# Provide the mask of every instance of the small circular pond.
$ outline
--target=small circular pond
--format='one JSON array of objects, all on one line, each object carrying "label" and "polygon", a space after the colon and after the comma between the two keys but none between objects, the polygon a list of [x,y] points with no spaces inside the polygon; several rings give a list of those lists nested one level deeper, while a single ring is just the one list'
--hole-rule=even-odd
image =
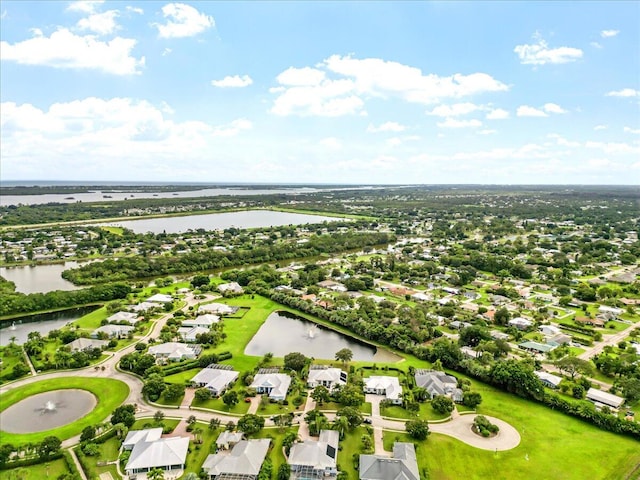
[{"label": "small circular pond", "polygon": [[34,395],[18,402],[4,410],[0,415],[0,429],[5,432],[22,434],[45,431],[65,425],[81,418],[91,412],[97,403],[96,397],[88,391],[77,389],[64,389],[51,391]]}]

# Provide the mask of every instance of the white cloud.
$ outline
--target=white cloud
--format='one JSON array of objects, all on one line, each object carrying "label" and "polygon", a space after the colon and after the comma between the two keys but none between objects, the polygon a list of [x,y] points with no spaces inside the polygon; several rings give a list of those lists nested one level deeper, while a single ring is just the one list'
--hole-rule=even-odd
[{"label": "white cloud", "polygon": [[129,12],[135,13],[141,15],[145,14],[144,13],[144,11],[142,8],[130,6],[126,6],[126,10]]},{"label": "white cloud", "polygon": [[595,131],[605,130],[609,127],[606,125],[596,125],[594,128]]},{"label": "white cloud", "polygon": [[553,103],[546,103],[543,107],[544,111],[548,113],[561,114],[567,113],[567,111],[558,105]]},{"label": "white cloud", "polygon": [[239,88],[246,87],[252,84],[253,80],[247,75],[243,75],[242,77],[238,75],[232,76],[227,76],[220,80],[215,80],[211,81],[212,86],[223,88]]},{"label": "white cloud", "polygon": [[172,49],[167,47],[166,47],[161,54],[161,56],[166,56],[172,53]]},{"label": "white cloud", "polygon": [[497,130],[491,129],[485,129],[477,132],[479,134],[484,135],[488,135],[497,133]]},{"label": "white cloud", "polygon": [[367,132],[371,133],[384,132],[400,132],[405,131],[406,127],[396,122],[389,121],[382,124],[377,127],[372,124],[368,125]]},{"label": "white cloud", "polygon": [[246,119],[238,119],[231,122],[230,124],[218,127],[215,127],[212,133],[213,136],[229,137],[238,135],[241,131],[248,130],[252,129],[253,125],[252,122]]},{"label": "white cloud", "polygon": [[30,28],[29,31],[34,37],[41,37],[44,35],[42,30],[39,28]]},{"label": "white cloud", "polygon": [[281,73],[276,78],[279,84],[287,86],[315,86],[320,84],[325,78],[325,72],[314,68],[307,67],[301,68],[289,67],[288,69]]},{"label": "white cloud", "polygon": [[428,115],[433,115],[443,117],[452,117],[466,115],[483,108],[479,106],[472,103],[458,103],[450,105],[440,105],[434,108],[431,112],[427,112]]},{"label": "white cloud", "polygon": [[342,148],[342,143],[337,138],[333,137],[329,137],[323,139],[319,142],[321,145],[330,149],[337,150]]},{"label": "white cloud", "polygon": [[[187,172],[195,178],[212,165],[213,158],[220,158],[220,165],[238,158],[233,156],[238,149],[233,137],[252,128],[252,123],[245,119],[237,119],[225,125],[212,125],[199,121],[175,121],[168,118],[170,109],[164,102],[157,106],[145,101],[123,98],[104,99],[92,97],[70,102],[56,103],[43,110],[30,104],[2,103],[0,107],[0,131],[3,148],[3,173],[36,175],[42,178],[53,178],[61,172],[76,178],[96,178],[95,175],[112,175],[117,171],[144,178],[155,174],[168,178],[179,176]],[[178,160],[180,169],[174,167]]]},{"label": "white cloud", "polygon": [[640,134],[640,130],[639,128],[633,129],[635,128],[627,127],[625,126],[623,130],[625,133]]},{"label": "white cloud", "polygon": [[568,140],[561,136],[557,134],[549,134],[548,137],[556,140],[556,144],[561,146],[573,148],[579,147],[582,145],[578,142]]},{"label": "white cloud", "polygon": [[78,21],[77,26],[80,30],[87,30],[102,35],[107,35],[113,33],[118,27],[116,19],[119,15],[118,10],[111,10],[101,13],[92,14]]},{"label": "white cloud", "polygon": [[630,88],[623,88],[623,89],[606,93],[606,96],[619,97],[640,97],[640,91]]},{"label": "white cloud", "polygon": [[548,116],[544,111],[527,105],[519,106],[516,113],[517,117],[546,117]]},{"label": "white cloud", "polygon": [[601,44],[597,42],[593,41],[589,43],[591,46],[598,49],[602,49],[603,48]]},{"label": "white cloud", "polygon": [[482,126],[482,122],[476,119],[468,120],[459,120],[452,118],[446,118],[445,122],[438,122],[436,126],[443,128],[470,128],[468,127],[476,128]]},{"label": "white cloud", "polygon": [[621,32],[618,30],[602,30],[600,33],[601,37],[604,38],[614,37],[618,35]]},{"label": "white cloud", "polygon": [[139,68],[145,65],[145,57],[135,58],[131,54],[137,40],[118,37],[104,42],[91,35],[79,36],[64,28],[60,28],[48,37],[37,36],[17,43],[0,42],[0,57],[2,61],[13,61],[25,65],[42,65],[56,68],[85,69],[93,69],[116,75],[128,75],[141,73]]},{"label": "white cloud", "polygon": [[503,109],[498,108],[498,109],[491,110],[486,116],[485,118],[489,120],[493,120],[506,119],[510,116],[509,112]]},{"label": "white cloud", "polygon": [[630,145],[626,143],[618,142],[601,142],[587,141],[585,145],[588,148],[594,149],[598,149],[602,151],[608,155],[614,155],[618,154],[622,155],[627,154],[640,154],[640,146],[634,145]]},{"label": "white cloud", "polygon": [[160,38],[181,38],[194,36],[215,25],[214,18],[200,12],[192,6],[181,3],[169,3],[162,7],[163,16],[167,20],[166,24],[153,24],[158,28]]},{"label": "white cloud", "polygon": [[0,19],[4,19],[7,18],[8,14],[8,11],[7,10],[3,10],[1,14],[0,15]]},{"label": "white cloud", "polygon": [[583,51],[577,48],[563,46],[551,49],[546,41],[537,34],[533,38],[539,40],[534,44],[529,44],[517,45],[514,50],[518,55],[522,64],[540,65],[544,65],[549,63],[554,64],[560,64],[573,62],[583,57]]},{"label": "white cloud", "polygon": [[98,6],[104,3],[105,0],[81,0],[77,1],[71,2],[67,8],[68,11],[73,11],[85,13],[89,13],[90,14],[95,12]]},{"label": "white cloud", "polygon": [[505,91],[510,87],[483,73],[474,73],[467,75],[457,74],[447,77],[440,77],[434,74],[424,75],[420,69],[394,62],[376,58],[358,59],[348,56],[333,55],[313,68],[309,67],[299,68],[290,67],[278,76],[279,90],[270,89],[271,93],[278,93],[271,111],[279,115],[308,115],[335,116],[353,114],[366,115],[363,98],[377,98],[382,99],[397,98],[411,103],[428,104],[436,103],[447,98],[458,98],[483,93]]}]

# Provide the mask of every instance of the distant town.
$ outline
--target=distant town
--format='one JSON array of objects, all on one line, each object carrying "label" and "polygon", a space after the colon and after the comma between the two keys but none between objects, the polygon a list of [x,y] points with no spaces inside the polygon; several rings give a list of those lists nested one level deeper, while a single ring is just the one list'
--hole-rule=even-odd
[{"label": "distant town", "polygon": [[[635,186],[301,186],[217,186],[72,186],[3,187],[0,208],[0,479],[73,479],[356,480],[490,478],[636,479],[640,473],[640,194]],[[89,202],[74,198],[80,194],[95,195]]]}]

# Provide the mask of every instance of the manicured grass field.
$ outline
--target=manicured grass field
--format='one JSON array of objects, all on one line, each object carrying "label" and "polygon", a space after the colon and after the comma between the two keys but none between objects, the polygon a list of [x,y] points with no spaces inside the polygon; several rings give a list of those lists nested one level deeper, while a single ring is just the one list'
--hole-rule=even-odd
[{"label": "manicured grass field", "polygon": [[[115,465],[109,465],[97,466],[98,462],[106,462],[113,461],[118,459],[120,445],[121,441],[116,437],[114,437],[101,444],[97,444],[100,451],[99,455],[95,456],[84,456],[83,458],[84,462],[91,471],[90,474],[98,476],[103,473],[110,472],[115,480],[117,477],[117,469]],[[78,454],[79,447],[75,451]]]},{"label": "manicured grass field", "polygon": [[4,382],[9,380],[14,366],[20,362],[24,362],[24,354],[21,347],[0,347],[0,359],[3,363],[0,363],[0,381]]},{"label": "manicured grass field", "polygon": [[59,476],[70,472],[64,459],[60,458],[46,463],[43,463],[26,467],[21,467],[0,471],[0,480],[32,480],[55,479]]},{"label": "manicured grass field", "polygon": [[[589,424],[539,405],[476,383],[473,388],[482,394],[483,402],[478,409],[478,413],[492,415],[507,421],[517,429],[521,436],[521,444],[513,450],[497,453],[476,449],[450,437],[433,433],[425,442],[418,442],[419,467],[428,469],[430,480],[469,479],[549,479],[578,480],[588,478],[592,480],[623,480],[640,462],[640,450],[638,442],[629,438],[603,431]],[[390,449],[396,436],[402,441],[409,441],[407,436],[389,431],[385,436],[385,448]]]},{"label": "manicured grass field", "polygon": [[441,414],[434,411],[430,402],[428,403],[420,403],[420,409],[417,416],[411,412],[400,406],[390,406],[385,408],[381,408],[381,415],[387,417],[403,419],[409,419],[418,417],[422,419],[431,420],[440,420],[448,417],[448,414]]},{"label": "manicured grass field", "polygon": [[174,374],[163,377],[166,383],[183,385],[191,380],[198,372],[202,370],[202,369],[198,367]]},{"label": "manicured grass field", "polygon": [[247,412],[250,405],[249,403],[245,403],[244,399],[240,399],[240,400],[237,404],[230,408],[223,402],[221,398],[216,398],[201,402],[196,399],[192,402],[192,406],[194,407],[210,409],[232,414],[239,415],[243,415]]},{"label": "manicured grass field", "polygon": [[353,456],[356,455],[356,457],[364,452],[362,446],[362,435],[368,435],[366,427],[361,426],[349,432],[348,431],[340,442],[340,447],[337,460],[340,471],[347,472],[349,480],[356,480],[359,478]]},{"label": "manicured grass field", "polygon": [[283,452],[282,442],[287,432],[292,431],[297,432],[297,427],[283,430],[276,428],[264,428],[252,438],[270,438],[271,440],[270,448],[268,454],[268,458],[270,458],[272,462],[272,479],[276,479],[279,466],[286,461]]},{"label": "manicured grass field", "polygon": [[187,456],[185,474],[191,472],[198,474],[207,456],[211,453],[215,453],[216,448],[215,441],[218,436],[222,431],[221,427],[212,431],[208,428],[208,424],[197,422],[195,427],[203,430],[200,436],[202,439],[202,444],[193,444],[193,435],[190,435],[192,441],[189,447],[190,451]]},{"label": "manicured grass field", "polygon": [[80,328],[88,331],[92,331],[100,327],[102,320],[106,319],[109,315],[107,311],[106,307],[101,307],[89,313],[74,321],[73,324]]},{"label": "manicured grass field", "polygon": [[97,405],[91,413],[72,423],[55,429],[29,434],[13,434],[4,432],[0,433],[0,443],[10,443],[18,445],[29,442],[38,442],[50,435],[54,435],[63,440],[71,437],[80,433],[84,427],[104,421],[116,407],[123,403],[129,393],[129,387],[124,383],[115,379],[80,377],[65,377],[58,379],[50,379],[16,388],[0,396],[0,411],[4,410],[10,406],[32,395],[49,391],[63,389],[80,389],[89,391],[97,397]]}]

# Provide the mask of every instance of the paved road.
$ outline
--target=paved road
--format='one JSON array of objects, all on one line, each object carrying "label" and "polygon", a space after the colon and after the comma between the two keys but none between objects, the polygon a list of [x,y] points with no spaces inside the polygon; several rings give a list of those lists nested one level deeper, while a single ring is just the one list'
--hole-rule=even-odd
[{"label": "paved road", "polygon": [[577,356],[582,359],[587,360],[600,353],[604,350],[605,346],[614,346],[627,337],[632,330],[636,328],[640,328],[640,321],[630,325],[622,331],[612,335],[606,335],[606,338],[592,347],[586,349],[586,351]]}]

